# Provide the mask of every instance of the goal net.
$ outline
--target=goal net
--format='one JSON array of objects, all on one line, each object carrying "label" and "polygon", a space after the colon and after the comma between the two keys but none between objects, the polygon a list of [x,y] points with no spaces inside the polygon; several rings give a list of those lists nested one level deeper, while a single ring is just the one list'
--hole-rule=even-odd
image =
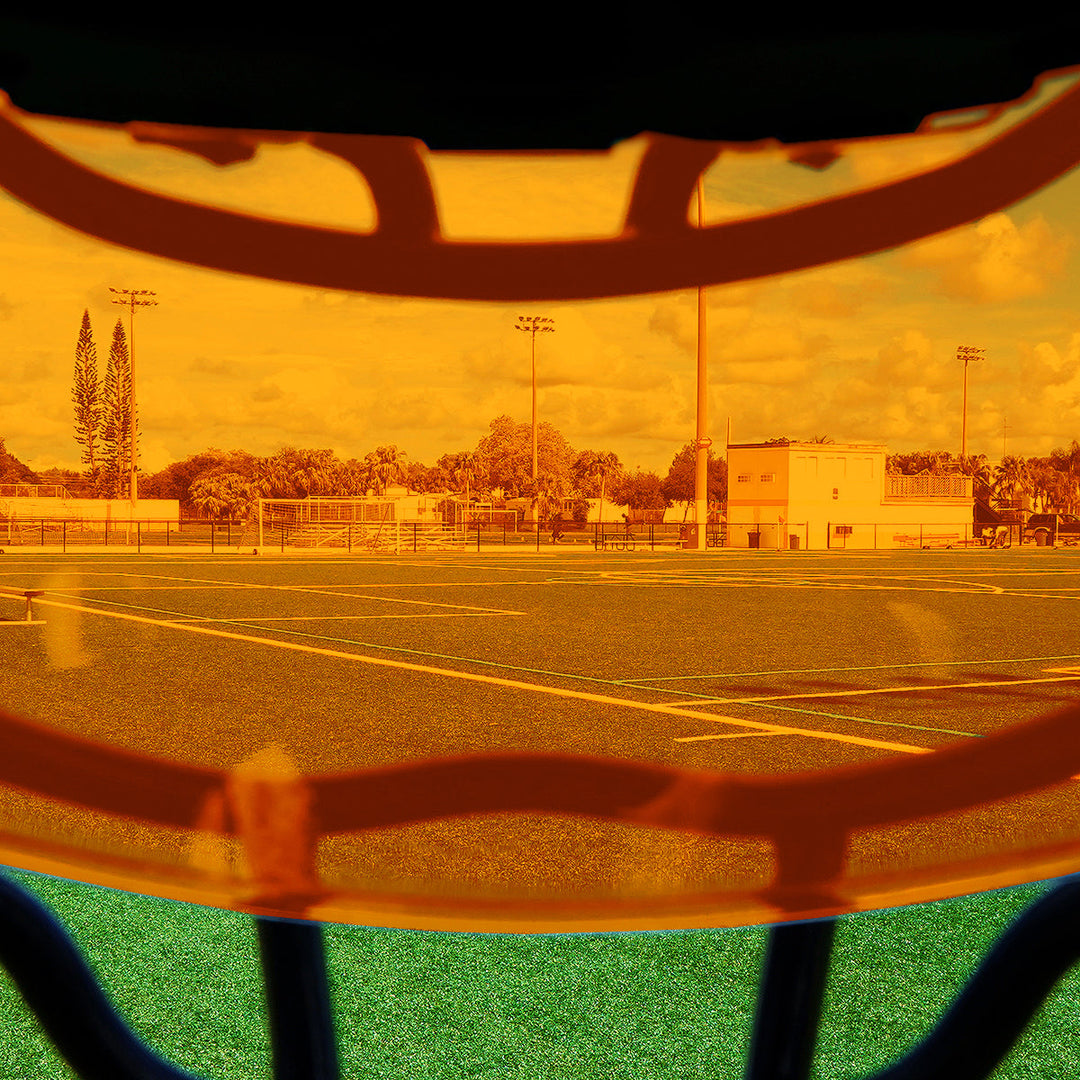
[{"label": "goal net", "polygon": [[400,513],[401,508],[395,499],[368,496],[364,497],[311,497],[304,499],[260,499],[257,520],[259,546],[360,549],[398,551],[453,545],[459,541],[459,530],[447,526],[441,521],[405,520]]}]

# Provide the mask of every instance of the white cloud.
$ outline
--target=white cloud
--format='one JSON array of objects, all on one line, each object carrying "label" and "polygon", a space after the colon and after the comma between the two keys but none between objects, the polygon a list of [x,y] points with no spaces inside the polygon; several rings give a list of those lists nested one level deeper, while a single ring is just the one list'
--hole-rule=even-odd
[{"label": "white cloud", "polygon": [[995,213],[975,224],[951,231],[910,246],[898,256],[904,266],[929,270],[937,276],[939,292],[950,297],[984,303],[999,303],[1042,294],[1064,270],[1074,239],[1062,230],[1052,228],[1040,213],[1019,227],[1007,213]]}]

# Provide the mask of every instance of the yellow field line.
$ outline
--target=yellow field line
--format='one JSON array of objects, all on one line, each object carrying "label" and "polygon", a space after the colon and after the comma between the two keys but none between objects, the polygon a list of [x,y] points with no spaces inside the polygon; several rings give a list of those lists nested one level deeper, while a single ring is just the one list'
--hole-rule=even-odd
[{"label": "yellow field line", "polygon": [[[227,581],[216,582],[211,579],[182,579],[187,582],[192,582],[209,587],[255,589],[263,589],[294,592],[303,594],[331,596],[343,599],[367,599],[387,603],[395,603],[415,605],[445,607],[502,614],[522,614],[520,613],[460,604],[452,604],[391,597],[346,593],[312,586],[279,585],[263,583],[242,583]],[[167,575],[142,575],[133,573],[127,574],[117,571],[115,576],[129,577],[164,578],[171,581],[178,580]],[[89,590],[96,587],[88,585]],[[183,587],[197,587],[192,585]]]},{"label": "yellow field line", "polygon": [[190,616],[182,619],[168,620],[171,624],[188,624],[194,622],[214,622],[233,623],[295,621],[321,622],[326,621],[406,619],[489,617],[501,615],[521,615],[526,613],[520,612],[484,610],[465,610],[460,611],[429,613],[401,613],[370,615],[353,615],[325,616],[319,615],[280,617],[259,615],[237,616],[230,618],[216,618],[197,616]]},{"label": "yellow field line", "polygon": [[[78,589],[74,591],[132,591],[183,590],[249,588],[287,588],[299,590],[315,590],[320,587],[320,582],[309,585],[276,586],[224,581],[216,584],[144,585],[118,585],[110,586],[87,584],[84,589]],[[431,582],[346,583],[332,586],[334,589],[345,588],[396,588],[429,587],[441,588],[450,587],[497,586],[544,584],[539,580],[518,582],[498,581]]]},{"label": "yellow field line", "polygon": [[799,735],[807,737],[898,752],[919,754],[933,752],[927,748],[824,731],[809,730],[719,716],[715,714],[678,708],[665,704],[639,702],[592,693],[547,686],[475,673],[465,672],[288,642],[205,627],[86,607],[42,598],[37,604],[155,626],[159,626],[312,655],[504,687],[519,690],[658,714],[726,723],[756,731]]}]

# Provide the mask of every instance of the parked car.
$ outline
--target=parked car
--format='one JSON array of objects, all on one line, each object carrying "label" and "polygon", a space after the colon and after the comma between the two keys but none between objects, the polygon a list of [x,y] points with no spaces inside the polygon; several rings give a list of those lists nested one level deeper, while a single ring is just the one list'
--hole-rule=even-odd
[{"label": "parked car", "polygon": [[1050,546],[1056,544],[1072,544],[1080,542],[1080,519],[1076,515],[1059,513],[1030,514],[1024,528],[1023,538],[1024,542],[1033,540],[1038,546]]}]

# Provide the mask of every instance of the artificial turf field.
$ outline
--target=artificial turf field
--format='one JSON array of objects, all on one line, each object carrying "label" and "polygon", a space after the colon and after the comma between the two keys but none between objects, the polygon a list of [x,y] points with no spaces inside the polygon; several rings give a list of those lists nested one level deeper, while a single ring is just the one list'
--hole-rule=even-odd
[{"label": "artificial turf field", "polygon": [[[44,625],[0,627],[0,701],[8,710],[131,750],[228,768],[270,741],[285,745],[304,772],[334,771],[492,749],[586,753],[725,771],[776,772],[834,767],[973,738],[1058,708],[1075,694],[1080,648],[1073,612],[1080,588],[1076,553],[1026,548],[1003,551],[456,554],[418,557],[4,555],[0,583],[47,589],[34,611]],[[344,1076],[607,1077],[740,1076],[766,936],[763,928],[553,936],[473,935],[330,926],[326,930]],[[134,1027],[177,1063],[212,1077],[270,1075],[251,918],[21,874],[58,907]],[[814,1075],[858,1078],[884,1066],[924,1033],[1002,928],[1040,885],[841,919]],[[731,870],[731,847],[669,837],[651,847],[635,834],[578,829],[572,861],[548,824],[528,822],[513,837],[482,821],[474,832],[413,827],[374,845],[342,842],[335,855],[363,872],[413,884],[434,874],[489,894],[521,881],[569,892],[678,888]],[[1071,974],[994,1077],[1061,1076],[1080,1054]],[[69,1076],[6,982],[2,1076]],[[1026,810],[1023,828],[1069,828],[1076,821],[1075,791],[1067,785]]]}]

